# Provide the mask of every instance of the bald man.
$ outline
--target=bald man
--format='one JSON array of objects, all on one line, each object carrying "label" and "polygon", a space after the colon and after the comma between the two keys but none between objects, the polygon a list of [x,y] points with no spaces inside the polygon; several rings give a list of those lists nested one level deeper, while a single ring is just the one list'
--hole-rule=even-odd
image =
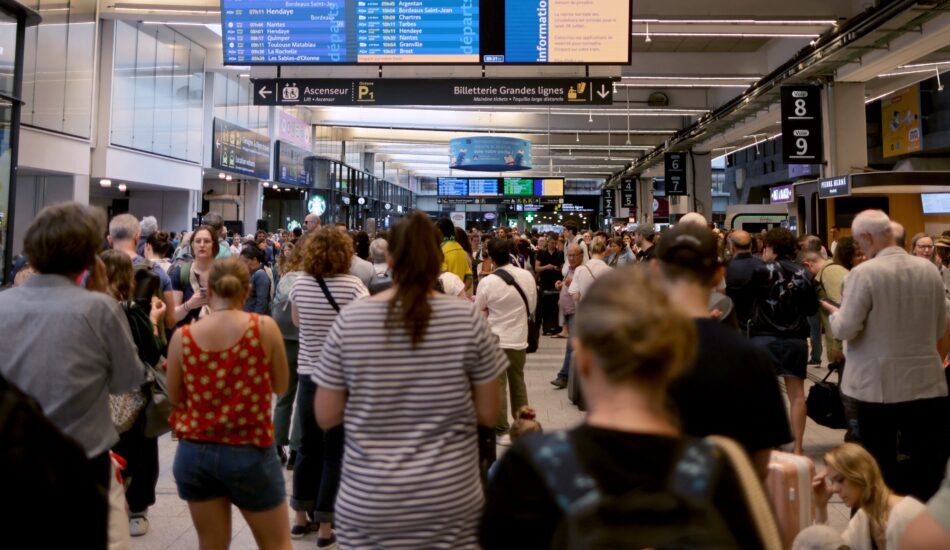
[{"label": "bald man", "polygon": [[321,227],[321,221],[320,216],[312,212],[308,213],[304,220],[304,229],[308,234],[317,230]]},{"label": "bald man", "polygon": [[752,306],[755,299],[755,292],[750,284],[753,272],[762,264],[762,260],[752,255],[752,236],[746,231],[738,230],[731,233],[728,240],[732,258],[726,267],[726,294],[734,301],[737,319],[740,327],[745,334],[752,313]]}]

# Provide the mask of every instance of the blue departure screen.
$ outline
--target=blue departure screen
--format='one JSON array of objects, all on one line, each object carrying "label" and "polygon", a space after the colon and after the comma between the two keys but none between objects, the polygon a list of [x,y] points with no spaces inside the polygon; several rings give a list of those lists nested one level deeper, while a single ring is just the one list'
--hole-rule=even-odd
[{"label": "blue departure screen", "polygon": [[438,178],[438,196],[463,197],[468,195],[468,178]]},{"label": "blue departure screen", "polygon": [[469,193],[471,196],[492,197],[499,196],[499,181],[496,177],[489,179],[469,179]]},{"label": "blue departure screen", "polygon": [[480,63],[479,25],[479,1],[474,0],[222,0],[222,27],[225,64],[315,64],[446,63],[459,64]]}]

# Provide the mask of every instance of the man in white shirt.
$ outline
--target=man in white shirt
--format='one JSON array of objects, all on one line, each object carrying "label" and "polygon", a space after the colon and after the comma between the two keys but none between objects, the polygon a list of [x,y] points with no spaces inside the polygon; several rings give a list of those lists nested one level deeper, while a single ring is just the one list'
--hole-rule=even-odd
[{"label": "man in white shirt", "polygon": [[[486,313],[493,333],[499,338],[499,344],[509,360],[509,368],[499,377],[500,407],[496,429],[499,444],[510,444],[506,391],[507,386],[510,395],[512,416],[516,415],[519,408],[528,404],[524,376],[528,339],[528,315],[533,315],[536,306],[537,292],[534,278],[532,273],[510,264],[510,241],[502,239],[494,239],[488,243],[488,252],[496,267],[495,272],[482,278],[479,282],[475,299],[476,310]],[[517,290],[503,279],[499,272],[505,272],[517,286]]]},{"label": "man in white shirt", "polygon": [[[844,280],[844,292],[840,308],[823,301],[822,306],[831,314],[829,321],[835,337],[846,342],[846,363],[841,382],[841,392],[854,403],[846,411],[857,439],[874,457],[880,466],[887,485],[902,494],[910,494],[922,500],[931,497],[939,486],[948,452],[946,402],[948,391],[942,360],[937,350],[937,342],[946,333],[947,323],[943,281],[929,260],[912,256],[897,245],[889,218],[881,210],[867,210],[857,215],[851,227],[854,239],[868,259],[853,269]],[[898,468],[898,437],[900,441],[900,453],[908,459],[907,468]]]}]

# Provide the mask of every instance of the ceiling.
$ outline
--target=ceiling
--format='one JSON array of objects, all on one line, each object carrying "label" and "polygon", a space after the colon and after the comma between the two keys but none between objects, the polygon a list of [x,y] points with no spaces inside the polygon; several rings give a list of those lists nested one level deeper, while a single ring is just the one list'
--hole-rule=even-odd
[{"label": "ceiling", "polygon": [[[856,0],[798,0],[794,2],[763,2],[759,0],[688,1],[638,0],[633,3],[632,64],[614,67],[591,67],[591,75],[616,77],[614,105],[596,108],[440,108],[428,106],[300,109],[297,113],[318,126],[318,135],[328,140],[345,140],[373,153],[391,169],[421,176],[448,175],[448,139],[456,136],[500,133],[524,137],[534,142],[535,175],[562,175],[575,178],[608,178],[704,116],[733,100],[812,42],[865,10],[867,2]],[[221,67],[220,35],[203,23],[218,24],[217,2],[210,0],[176,0],[175,10],[158,1],[132,0],[137,7],[132,11],[101,10],[102,16],[134,20],[162,20],[209,49],[209,70],[249,73],[254,77],[269,77],[271,68]],[[481,77],[481,67],[383,67],[383,76],[431,78],[440,76]],[[377,67],[310,67],[292,69],[294,76],[331,77],[376,77]],[[489,67],[504,76],[584,76],[584,68]],[[945,40],[938,48],[930,48],[916,57],[922,62],[950,61],[950,48]],[[902,82],[912,75],[876,79],[877,73],[869,79],[869,91],[886,88],[887,78]],[[723,139],[719,150],[744,145],[753,133]],[[652,106],[647,100],[657,91],[669,100],[665,107]],[[911,71],[893,65],[878,73]],[[195,6],[191,13],[179,13],[182,4]]]}]

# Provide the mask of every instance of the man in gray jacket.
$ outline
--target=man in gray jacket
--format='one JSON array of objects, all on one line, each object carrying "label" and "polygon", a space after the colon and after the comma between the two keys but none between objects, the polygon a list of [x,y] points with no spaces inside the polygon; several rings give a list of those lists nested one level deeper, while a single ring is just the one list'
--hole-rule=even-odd
[{"label": "man in gray jacket", "polygon": [[[853,269],[845,279],[841,309],[827,302],[821,304],[831,315],[830,324],[836,338],[847,341],[847,365],[842,376],[841,391],[854,405],[849,412],[849,422],[861,444],[875,457],[889,486],[898,493],[911,494],[922,500],[929,498],[938,488],[947,458],[947,386],[942,360],[937,351],[937,341],[946,333],[947,319],[943,284],[939,274],[927,260],[911,256],[897,245],[889,218],[881,210],[867,210],[856,216],[851,231],[868,260]],[[910,460],[898,470],[898,451]]]}]

